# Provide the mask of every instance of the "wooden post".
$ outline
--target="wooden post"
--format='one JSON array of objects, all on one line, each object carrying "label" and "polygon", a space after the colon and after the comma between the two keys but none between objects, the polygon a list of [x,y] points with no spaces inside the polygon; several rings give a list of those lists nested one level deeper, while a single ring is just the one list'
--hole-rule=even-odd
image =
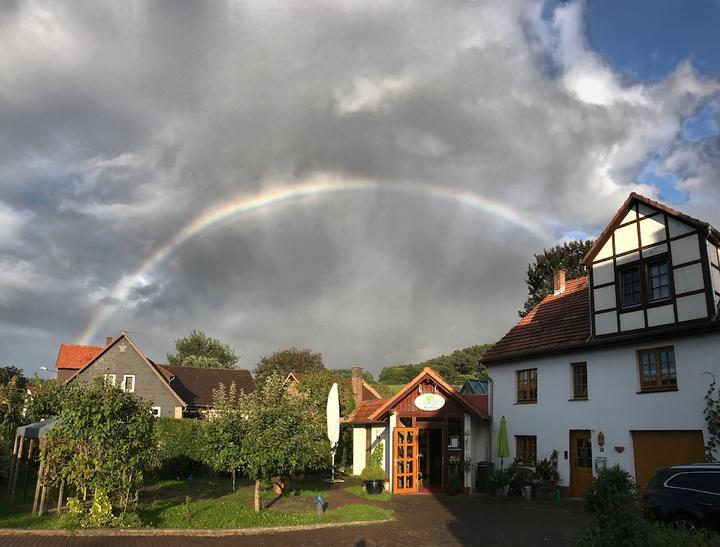
[{"label": "wooden post", "polygon": [[35,514],[35,513],[39,514],[40,509],[38,504],[42,486],[42,480],[41,480],[44,469],[45,461],[46,448],[45,443],[42,438],[40,441],[40,461],[37,478],[32,513]]},{"label": "wooden post", "polygon": [[36,513],[40,516],[44,514],[46,502],[48,487],[43,485],[41,489],[41,495],[39,504],[38,513]]},{"label": "wooden post", "polygon": [[18,452],[18,458],[15,465],[13,475],[11,478],[11,482],[10,505],[12,505],[14,501],[18,473],[22,456],[24,441],[24,437],[20,437],[19,447]]},{"label": "wooden post", "polygon": [[64,493],[65,479],[63,478],[60,483],[58,500],[57,504],[56,513],[58,516],[62,514],[63,499]]},{"label": "wooden post", "polygon": [[25,466],[25,476],[23,489],[22,502],[24,503],[26,498],[29,479],[30,473],[30,468],[32,463],[33,451],[35,444],[35,439],[31,438],[29,444],[27,459]]},{"label": "wooden post", "polygon": [[11,490],[12,480],[13,474],[17,459],[17,455],[18,445],[20,437],[16,435],[14,439],[14,443],[13,447],[12,456],[10,462],[10,467],[8,477],[8,488],[7,490],[9,495]]}]

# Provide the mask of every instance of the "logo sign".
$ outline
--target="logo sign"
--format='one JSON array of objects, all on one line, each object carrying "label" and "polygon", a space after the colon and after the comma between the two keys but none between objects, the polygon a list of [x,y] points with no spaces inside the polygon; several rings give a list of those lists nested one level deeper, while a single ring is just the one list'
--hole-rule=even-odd
[{"label": "logo sign", "polygon": [[424,411],[433,411],[438,410],[443,407],[445,403],[445,399],[441,396],[437,394],[431,393],[423,394],[415,398],[414,404],[417,408]]}]

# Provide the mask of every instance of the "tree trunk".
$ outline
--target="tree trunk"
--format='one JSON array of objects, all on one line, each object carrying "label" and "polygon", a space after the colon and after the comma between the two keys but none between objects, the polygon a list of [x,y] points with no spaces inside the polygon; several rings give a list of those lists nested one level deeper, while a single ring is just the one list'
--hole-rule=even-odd
[{"label": "tree trunk", "polygon": [[232,491],[235,492],[236,488],[236,468],[233,468],[232,471],[231,475],[232,477]]},{"label": "tree trunk", "polygon": [[260,483],[261,483],[260,479],[256,479],[255,484],[254,502],[254,506],[255,512],[260,512],[261,508],[260,487]]},{"label": "tree trunk", "polygon": [[56,512],[57,516],[62,514],[63,499],[64,495],[65,480],[64,477],[61,481],[59,489],[58,502]]}]

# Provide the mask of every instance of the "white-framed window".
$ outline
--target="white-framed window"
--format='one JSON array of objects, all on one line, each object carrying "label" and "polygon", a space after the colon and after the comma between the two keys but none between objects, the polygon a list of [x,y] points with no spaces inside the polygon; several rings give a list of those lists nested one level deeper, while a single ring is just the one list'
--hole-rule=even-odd
[{"label": "white-framed window", "polygon": [[103,376],[105,384],[108,385],[115,387],[116,383],[116,374],[107,373]]},{"label": "white-framed window", "polygon": [[152,407],[151,408],[151,415],[156,418],[161,416],[161,407],[159,406],[154,406]]},{"label": "white-framed window", "polygon": [[121,389],[126,392],[131,392],[131,393],[135,391],[135,375],[124,375],[123,380],[121,385]]}]

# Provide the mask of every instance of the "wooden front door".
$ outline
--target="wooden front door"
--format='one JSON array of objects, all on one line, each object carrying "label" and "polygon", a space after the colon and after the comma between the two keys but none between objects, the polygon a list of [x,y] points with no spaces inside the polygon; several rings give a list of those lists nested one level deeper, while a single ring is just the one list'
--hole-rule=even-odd
[{"label": "wooden front door", "polygon": [[570,431],[570,472],[571,496],[578,497],[583,495],[585,490],[591,483],[593,478],[592,471],[593,460],[592,453],[591,432],[587,430]]},{"label": "wooden front door", "polygon": [[417,491],[418,436],[418,428],[397,427],[394,431],[394,456],[393,460],[394,464],[394,475],[393,479],[394,485],[393,492],[398,494],[407,493],[413,493]]}]

